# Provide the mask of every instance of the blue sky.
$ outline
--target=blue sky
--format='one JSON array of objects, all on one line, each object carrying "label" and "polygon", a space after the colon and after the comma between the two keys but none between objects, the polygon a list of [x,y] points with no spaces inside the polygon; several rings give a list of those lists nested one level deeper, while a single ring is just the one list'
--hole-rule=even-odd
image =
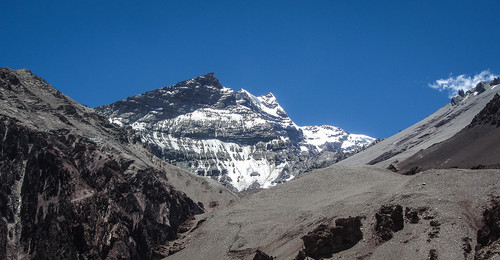
[{"label": "blue sky", "polygon": [[450,101],[446,90],[441,92],[430,87],[436,80],[465,74],[472,76],[485,70],[500,74],[500,1],[29,1],[3,1],[0,11],[1,38],[0,43],[0,67],[28,68],[73,99],[92,107],[106,104],[140,93],[169,85],[213,71],[224,85],[236,90],[243,88],[256,95],[273,92],[293,120],[300,125],[332,124],[353,133],[361,133],[381,138],[390,136],[422,119]]}]

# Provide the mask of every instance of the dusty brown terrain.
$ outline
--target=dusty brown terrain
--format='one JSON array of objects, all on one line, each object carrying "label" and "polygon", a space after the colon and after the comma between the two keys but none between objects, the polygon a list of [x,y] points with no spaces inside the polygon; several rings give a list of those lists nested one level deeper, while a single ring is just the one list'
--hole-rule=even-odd
[{"label": "dusty brown terrain", "polygon": [[[257,249],[277,259],[294,259],[303,248],[304,244],[301,238],[322,224],[328,224],[337,219],[357,216],[361,217],[363,238],[353,247],[332,255],[332,259],[428,259],[431,251],[441,259],[473,259],[477,231],[482,225],[482,213],[493,197],[500,195],[500,170],[460,170],[454,169],[430,170],[411,176],[404,176],[376,166],[339,166],[335,165],[325,169],[317,170],[282,185],[253,194],[230,206],[215,213],[198,216],[197,220],[206,220],[196,229],[188,234],[186,239],[187,247],[167,259],[253,259]],[[404,219],[404,229],[392,233],[393,237],[386,242],[376,233],[377,215],[383,205],[400,205],[405,213],[414,211],[418,219],[410,213]],[[472,251],[467,251],[467,243],[471,245]]]}]

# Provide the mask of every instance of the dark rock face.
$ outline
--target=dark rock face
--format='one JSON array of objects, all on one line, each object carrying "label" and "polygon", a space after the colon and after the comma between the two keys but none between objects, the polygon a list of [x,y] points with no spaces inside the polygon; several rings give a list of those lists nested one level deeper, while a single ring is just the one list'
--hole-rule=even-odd
[{"label": "dark rock face", "polygon": [[383,205],[380,209],[376,214],[376,223],[375,230],[377,234],[381,239],[382,241],[386,241],[390,240],[393,236],[393,232],[396,232],[403,229],[404,227],[403,209],[401,205]]},{"label": "dark rock face", "polygon": [[483,212],[483,218],[484,226],[478,230],[477,235],[477,242],[475,259],[491,259],[495,255],[500,255],[500,199],[497,198],[492,202],[492,206]]},{"label": "dark rock face", "polygon": [[431,229],[428,234],[428,240],[426,241],[430,242],[433,238],[435,238],[439,236],[440,228],[441,224],[436,220],[431,220],[429,224],[430,224],[431,228]]},{"label": "dark rock face", "polygon": [[455,106],[456,105],[460,104],[464,99],[464,97],[460,95],[457,96],[452,98],[451,100],[451,104]]},{"label": "dark rock face", "polygon": [[[406,207],[405,210],[405,216],[408,221],[413,224],[415,224],[419,222],[420,221],[419,212],[418,210],[412,208]],[[425,212],[425,209],[424,210]]]},{"label": "dark rock face", "polygon": [[470,237],[466,237],[462,238],[462,240],[463,243],[462,246],[463,253],[465,258],[467,259],[468,255],[472,252],[472,245],[471,247],[472,239]]},{"label": "dark rock face", "polygon": [[415,224],[420,222],[421,216],[425,219],[428,220],[433,218],[434,216],[429,212],[429,208],[425,207],[411,208],[413,207],[405,207],[405,220],[411,224]]},{"label": "dark rock face", "polygon": [[414,175],[418,173],[418,172],[422,170],[417,166],[416,166],[414,167],[413,167],[406,171],[402,171],[401,174],[406,175]]},{"label": "dark rock face", "polygon": [[386,160],[395,156],[396,155],[401,153],[403,151],[390,151],[382,154],[376,158],[369,162],[368,161],[368,165],[373,165]]},{"label": "dark rock face", "polygon": [[436,249],[432,249],[429,251],[429,255],[428,259],[431,260],[438,260],[438,254]]},{"label": "dark rock face", "polygon": [[479,83],[475,86],[475,90],[479,93],[478,94],[485,92],[483,91],[487,91],[486,90],[485,86],[489,84],[485,82],[481,82]]},{"label": "dark rock face", "polygon": [[357,244],[363,237],[361,230],[361,217],[350,217],[348,218],[340,218],[335,221],[335,226],[331,226],[322,224],[302,238],[304,242],[304,250],[297,255],[297,259],[301,258],[304,254],[315,259],[318,259],[326,257],[332,257],[333,254],[350,248]]},{"label": "dark rock face", "polygon": [[[143,117],[150,112],[150,108],[163,107],[162,111],[156,115],[158,118],[163,119],[173,118],[179,115],[190,112],[203,107],[215,106],[219,108],[235,104],[236,98],[224,95],[221,91],[222,86],[213,73],[209,73],[201,77],[194,81],[190,80],[181,82],[173,86],[155,90],[140,95],[116,102],[102,109],[117,111],[118,114],[126,113],[134,111],[130,118],[131,122]],[[176,91],[167,91],[171,88]],[[159,96],[164,97],[159,100]]]},{"label": "dark rock face", "polygon": [[[10,230],[8,250],[10,255],[23,252],[34,258],[46,257],[55,258],[130,258],[148,259],[155,256],[154,246],[176,238],[176,231],[180,224],[192,215],[204,212],[193,201],[173,189],[156,169],[146,169],[129,176],[123,174],[131,162],[121,160],[103,159],[96,162],[95,158],[102,158],[108,156],[99,152],[98,147],[90,141],[70,134],[66,135],[48,134],[30,131],[11,118],[2,117],[0,124],[0,135],[5,137],[0,149],[1,215],[10,223],[15,225],[22,231],[19,235],[16,230]],[[96,163],[100,165],[94,168],[88,167]],[[3,230],[0,224],[0,232],[4,234]]]},{"label": "dark rock face", "polygon": [[474,118],[469,126],[468,125],[469,128],[480,125],[493,125],[497,127],[500,126],[500,95],[496,94],[495,94],[494,98],[486,105],[484,109],[479,112]]},{"label": "dark rock face", "polygon": [[[7,257],[7,233],[8,235],[7,228],[7,223],[2,219],[4,218],[0,218],[0,259],[6,259]],[[4,208],[4,204],[0,205],[0,208]]]},{"label": "dark rock face", "polygon": [[164,172],[144,160],[148,155],[133,154],[132,150],[146,152],[144,148],[132,144],[137,140],[129,137],[129,129],[115,127],[91,110],[71,100],[27,70],[0,69],[0,259],[17,259],[21,258],[46,259],[150,259],[165,256],[159,248],[169,240],[176,239],[179,225],[192,216],[204,212],[201,207],[169,184]]},{"label": "dark rock face", "polygon": [[20,80],[14,75],[7,70],[0,70],[0,79],[2,79],[0,82],[1,85],[0,86],[3,88],[10,90],[12,89],[12,85],[16,86],[20,84]]},{"label": "dark rock face", "polygon": [[275,258],[266,254],[260,250],[257,250],[255,255],[253,259],[254,260],[271,260]]},{"label": "dark rock face", "polygon": [[490,85],[496,85],[500,84],[500,77],[499,77],[495,78],[495,79],[491,81]]}]

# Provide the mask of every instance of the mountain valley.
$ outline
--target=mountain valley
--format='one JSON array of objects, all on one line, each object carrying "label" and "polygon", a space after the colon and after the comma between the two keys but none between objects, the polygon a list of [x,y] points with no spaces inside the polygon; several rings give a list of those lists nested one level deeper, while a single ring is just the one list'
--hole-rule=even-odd
[{"label": "mountain valley", "polygon": [[500,157],[498,150],[500,103],[500,78],[479,84],[467,92],[463,91],[448,104],[414,125],[384,140],[351,134],[335,126],[296,126],[272,94],[255,96],[244,90],[236,91],[223,87],[211,73],[164,88],[155,90],[94,109],[77,103],[26,69],[16,70],[0,68],[0,259],[357,259],[498,259],[500,255]]}]

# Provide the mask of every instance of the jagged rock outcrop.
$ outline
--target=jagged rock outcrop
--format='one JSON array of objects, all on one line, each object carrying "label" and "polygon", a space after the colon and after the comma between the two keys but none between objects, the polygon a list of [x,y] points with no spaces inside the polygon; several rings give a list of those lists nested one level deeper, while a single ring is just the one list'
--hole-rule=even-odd
[{"label": "jagged rock outcrop", "polygon": [[494,79],[490,82],[490,85],[496,85],[500,84],[500,77],[498,77]]},{"label": "jagged rock outcrop", "polygon": [[151,259],[166,256],[160,249],[168,240],[175,239],[182,223],[194,215],[204,212],[202,206],[171,185],[163,168],[154,162],[154,157],[145,150],[131,134],[131,129],[119,128],[108,123],[102,116],[70,99],[27,70],[14,70],[2,67],[0,74],[0,259]]},{"label": "jagged rock outcrop", "polygon": [[494,257],[500,257],[500,198],[496,198],[496,199],[492,201],[492,205],[483,212],[483,218],[484,226],[478,230],[477,235],[477,243],[476,250],[475,259],[481,260],[486,259],[495,259]]},{"label": "jagged rock outcrop", "polygon": [[376,214],[376,220],[375,231],[382,241],[386,241],[390,240],[393,236],[393,232],[396,232],[403,229],[404,227],[403,209],[401,205],[383,205],[380,209]]},{"label": "jagged rock outcrop", "polygon": [[155,256],[154,246],[176,238],[176,229],[187,217],[204,212],[201,208],[183,194],[173,189],[157,170],[151,168],[138,171],[133,175],[124,174],[133,162],[122,158],[109,158],[109,154],[100,152],[93,142],[72,134],[46,133],[35,132],[22,126],[12,118],[0,117],[0,136],[4,137],[0,151],[1,191],[3,215],[9,223],[14,224],[15,228],[9,230],[9,247],[11,253],[24,253],[33,258],[56,256],[63,258],[139,258],[148,259]]},{"label": "jagged rock outcrop", "polygon": [[346,218],[340,218],[335,221],[335,226],[331,226],[327,224],[322,224],[302,238],[304,244],[304,248],[296,258],[301,258],[305,255],[314,259],[319,259],[332,257],[333,254],[347,249],[352,247],[358,243],[363,238],[363,234],[360,228],[362,225],[361,221],[362,217],[350,217]]},{"label": "jagged rock outcrop", "polygon": [[271,260],[275,259],[273,257],[268,255],[260,250],[257,250],[253,259],[254,260]]},{"label": "jagged rock outcrop", "polygon": [[462,89],[458,90],[458,95],[452,98],[451,100],[451,104],[455,106],[460,104],[463,101],[470,95],[477,95],[482,93],[485,92],[487,87],[492,87],[490,86],[498,85],[500,82],[500,77],[488,82],[480,82],[473,88],[466,91],[466,92]]},{"label": "jagged rock outcrop", "polygon": [[498,127],[500,126],[500,95],[496,94],[495,95],[492,100],[488,103],[482,111],[475,116],[471,123],[468,127],[471,128],[480,125],[490,125]]},{"label": "jagged rock outcrop", "polygon": [[366,136],[350,134],[338,127],[324,126],[298,127],[289,117],[272,93],[257,97],[244,90],[235,92],[231,89],[223,87],[213,73],[205,75],[170,86],[128,98],[96,109],[113,123],[134,128],[143,141],[148,143],[155,154],[166,161],[196,174],[213,178],[238,190],[267,187],[289,180],[298,174],[312,169],[331,165],[371,143],[374,139]]}]

